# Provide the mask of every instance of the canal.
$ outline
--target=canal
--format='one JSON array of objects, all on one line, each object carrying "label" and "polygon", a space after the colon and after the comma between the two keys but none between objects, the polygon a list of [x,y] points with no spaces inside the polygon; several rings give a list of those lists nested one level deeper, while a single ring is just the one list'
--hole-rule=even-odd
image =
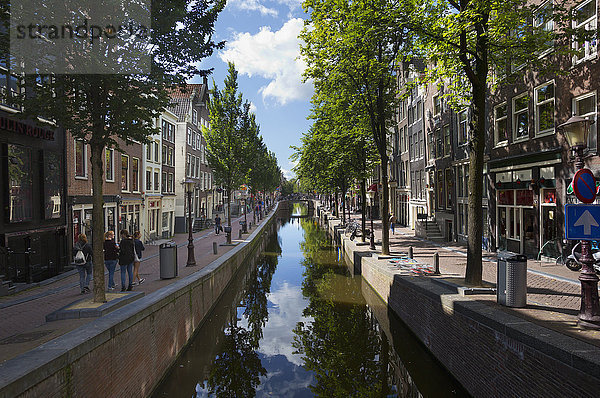
[{"label": "canal", "polygon": [[257,263],[240,271],[195,336],[154,392],[154,397],[353,397],[460,397],[468,395],[456,380],[438,363],[395,315],[387,311],[387,306],[359,276],[353,276],[326,233],[311,218],[288,218],[279,220],[278,231]]}]

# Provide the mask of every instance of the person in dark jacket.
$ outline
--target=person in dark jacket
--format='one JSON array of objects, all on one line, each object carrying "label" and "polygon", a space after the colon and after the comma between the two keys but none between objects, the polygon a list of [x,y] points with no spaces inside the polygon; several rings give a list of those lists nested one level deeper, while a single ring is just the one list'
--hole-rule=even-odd
[{"label": "person in dark jacket", "polygon": [[91,279],[93,266],[92,265],[92,258],[93,254],[91,245],[89,243],[86,235],[82,233],[78,235],[78,239],[73,248],[73,256],[76,256],[79,251],[81,250],[85,259],[85,263],[77,264],[76,265],[80,276],[79,281],[80,286],[81,294],[84,294],[90,292],[89,283]]},{"label": "person in dark jacket", "polygon": [[[133,265],[135,258],[134,247],[134,243],[132,238],[128,231],[124,229],[120,233],[121,238],[119,252],[119,262],[121,274],[121,291],[131,291],[133,284]],[[129,282],[127,288],[125,286],[126,281],[125,276],[127,272]]]},{"label": "person in dark jacket", "polygon": [[142,257],[142,253],[145,249],[143,243],[140,239],[141,235],[140,231],[136,231],[133,236],[134,240],[135,257],[134,262],[133,274],[134,284],[142,284],[145,280],[145,278],[140,278],[139,273],[139,269]]},{"label": "person in dark jacket", "polygon": [[108,285],[108,290],[112,292],[115,288],[114,276],[118,259],[119,253],[119,249],[114,239],[115,237],[114,231],[109,231],[105,233],[104,250],[104,258],[105,266],[109,272]]}]

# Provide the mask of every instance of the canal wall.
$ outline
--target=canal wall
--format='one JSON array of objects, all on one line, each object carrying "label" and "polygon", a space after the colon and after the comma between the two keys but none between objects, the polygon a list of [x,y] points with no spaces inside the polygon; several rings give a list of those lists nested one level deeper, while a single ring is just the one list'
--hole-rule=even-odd
[{"label": "canal wall", "polygon": [[475,397],[510,397],[519,396],[570,397],[597,397],[600,386],[600,348],[543,327],[457,293],[455,289],[433,282],[432,278],[402,275],[385,259],[380,259],[365,246],[356,241],[351,241],[338,226],[341,221],[318,209],[317,216],[339,244],[355,272],[361,274],[364,279],[402,320],[448,371]]},{"label": "canal wall", "polygon": [[0,365],[0,397],[145,397],[150,394],[177,357],[227,287],[232,278],[241,266],[257,259],[268,240],[268,236],[276,232],[278,207],[257,229],[242,242],[198,272],[178,280],[161,289],[24,354]]}]

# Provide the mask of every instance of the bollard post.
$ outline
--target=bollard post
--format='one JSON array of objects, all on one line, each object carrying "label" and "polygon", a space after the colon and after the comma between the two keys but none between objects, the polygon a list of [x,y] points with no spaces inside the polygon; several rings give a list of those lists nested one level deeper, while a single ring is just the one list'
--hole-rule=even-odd
[{"label": "bollard post", "polygon": [[242,229],[238,230],[238,239],[241,240],[242,238],[242,230],[240,230]]},{"label": "bollard post", "polygon": [[413,247],[411,246],[409,246],[408,251],[408,258],[413,259]]},{"label": "bollard post", "polygon": [[217,246],[218,248],[217,242],[213,242],[213,252],[216,256],[217,252]]},{"label": "bollard post", "polygon": [[439,275],[440,274],[439,265],[439,253],[437,252],[433,254],[434,269],[434,273],[435,275]]}]

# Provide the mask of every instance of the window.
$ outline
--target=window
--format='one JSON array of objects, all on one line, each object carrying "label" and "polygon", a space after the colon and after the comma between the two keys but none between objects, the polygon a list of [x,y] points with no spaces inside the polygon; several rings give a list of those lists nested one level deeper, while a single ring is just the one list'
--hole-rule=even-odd
[{"label": "window", "polygon": [[[546,34],[552,33],[554,28],[553,18],[552,20],[553,7],[552,0],[545,3],[538,8],[535,13],[534,18],[534,27],[542,31]],[[552,49],[554,43],[552,39],[549,39],[543,46],[543,47],[539,53],[540,57],[545,55],[549,53]]]},{"label": "window", "polygon": [[174,166],[174,148],[170,147],[172,148],[169,148],[169,164],[170,166]]},{"label": "window", "polygon": [[132,191],[137,192],[139,191],[139,159],[137,158],[132,158]]},{"label": "window", "polygon": [[515,141],[520,139],[522,140],[528,138],[528,113],[529,97],[526,95],[524,95],[513,99],[513,123],[514,139]]},{"label": "window", "polygon": [[443,129],[444,139],[444,155],[445,157],[450,156],[451,146],[451,142],[450,129],[449,125],[447,125],[442,128]]},{"label": "window", "polygon": [[459,121],[459,128],[458,141],[459,145],[467,142],[468,128],[468,110],[464,110],[459,113],[458,117]]},{"label": "window", "polygon": [[152,142],[151,142],[146,145],[146,158],[147,160],[151,160],[152,154]]},{"label": "window", "polygon": [[195,173],[195,177],[198,178],[200,174],[199,171],[200,162],[200,158],[196,158],[196,164]]},{"label": "window", "polygon": [[413,134],[409,135],[409,159],[413,160],[413,139],[412,135]]},{"label": "window", "polygon": [[121,175],[122,187],[121,186],[122,191],[129,191],[129,177],[128,173],[129,169],[129,157],[125,155],[122,155],[121,158],[121,166],[122,171]]},{"label": "window", "polygon": [[163,145],[162,148],[162,164],[167,164],[168,158],[167,153],[168,149],[166,145]]},{"label": "window", "polygon": [[[574,10],[574,19],[572,23],[573,28],[578,29],[584,29],[587,31],[595,32],[597,28],[597,7],[596,0],[590,0],[580,3]],[[573,63],[577,64],[585,60],[595,57],[597,53],[597,39],[595,35],[589,40],[579,41],[574,38],[572,42],[572,47],[577,53],[573,58]]]},{"label": "window", "polygon": [[458,165],[456,169],[457,169],[457,196],[460,197],[466,196],[464,195],[463,184],[463,166]]},{"label": "window", "polygon": [[444,207],[444,198],[445,200],[444,191],[444,171],[442,170],[438,170],[438,175],[436,183],[437,185],[438,207],[438,209],[443,209]]},{"label": "window", "polygon": [[499,105],[494,108],[494,127],[495,141],[495,145],[499,145],[508,142],[507,116],[507,104],[506,103]]},{"label": "window", "polygon": [[174,175],[173,173],[169,173],[168,176],[168,192],[173,193],[174,191]]},{"label": "window", "polygon": [[443,157],[443,140],[442,133],[441,129],[437,129],[435,132],[437,145],[436,146],[436,157],[439,158]]},{"label": "window", "polygon": [[428,135],[429,141],[428,146],[429,144],[429,157],[430,159],[434,159],[436,158],[435,143],[435,136],[433,131],[429,131]]},{"label": "window", "polygon": [[154,142],[154,161],[158,163],[160,162],[160,145],[158,142]]},{"label": "window", "polygon": [[596,94],[595,92],[589,93],[573,99],[573,114],[579,116],[586,117],[594,122],[590,127],[590,131],[588,137],[588,148],[591,150],[595,150],[597,147],[597,130],[596,123],[597,105]]},{"label": "window", "polygon": [[163,192],[167,192],[168,188],[167,181],[167,174],[166,172],[162,172],[162,190]]},{"label": "window", "polygon": [[436,116],[440,115],[440,114],[442,110],[441,98],[439,94],[433,96],[433,115]]},{"label": "window", "polygon": [[446,190],[446,208],[448,209],[452,209],[452,188],[453,184],[452,177],[451,168],[450,170],[449,168],[445,170]]},{"label": "window", "polygon": [[408,108],[408,124],[410,125],[414,123],[414,119],[413,108],[414,107],[410,106]]},{"label": "window", "polygon": [[33,181],[31,149],[24,146],[18,145],[8,144],[8,178],[9,182],[8,186],[9,190],[8,195],[8,221],[12,223],[32,220],[33,216]]},{"label": "window", "polygon": [[186,170],[186,176],[188,176],[189,177],[191,173],[191,155],[189,154],[187,155]]},{"label": "window", "polygon": [[535,89],[535,99],[536,107],[535,105],[536,119],[536,135],[550,133],[554,133],[554,83],[548,83]]},{"label": "window", "polygon": [[175,125],[172,124],[165,120],[162,120],[162,133],[163,139],[168,141],[170,142],[174,142],[174,135]]},{"label": "window", "polygon": [[420,101],[417,102],[416,110],[417,116],[416,115],[416,120],[418,120],[422,119],[422,102]]},{"label": "window", "polygon": [[198,124],[198,113],[196,109],[193,109],[192,116],[192,124],[193,124],[197,126]]},{"label": "window", "polygon": [[87,178],[87,147],[82,140],[75,140],[75,177]]},{"label": "window", "polygon": [[110,148],[106,148],[105,152],[106,160],[105,169],[106,177],[106,181],[109,182],[113,182],[114,180],[114,149]]},{"label": "window", "polygon": [[160,186],[159,173],[155,171],[154,174],[154,191],[159,192],[160,190]]},{"label": "window", "polygon": [[192,145],[192,138],[193,132],[191,128],[188,128],[187,133],[187,143],[188,145]]},{"label": "window", "polygon": [[146,170],[146,191],[151,191],[152,189],[152,174],[151,170]]}]

